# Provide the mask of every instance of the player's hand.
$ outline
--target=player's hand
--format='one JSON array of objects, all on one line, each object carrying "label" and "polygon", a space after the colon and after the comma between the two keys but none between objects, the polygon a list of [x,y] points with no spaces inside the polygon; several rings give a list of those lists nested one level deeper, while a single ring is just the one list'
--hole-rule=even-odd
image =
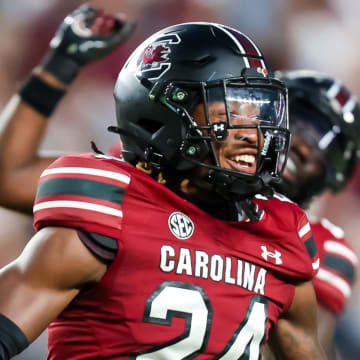
[{"label": "player's hand", "polygon": [[[96,60],[104,57],[129,38],[135,28],[135,23],[126,21],[124,15],[123,17],[106,14],[103,10],[94,8],[88,5],[82,5],[77,9],[66,17],[58,29],[50,44],[51,51],[45,59],[43,63],[43,68],[53,74],[66,83],[71,82],[78,72],[80,67]],[[68,67],[67,71],[60,70],[59,67]]]},{"label": "player's hand", "polygon": [[71,58],[81,66],[105,56],[130,37],[135,27],[135,23],[129,23],[111,14],[106,14],[103,10],[93,8],[88,5],[83,5],[66,17],[56,33],[50,44],[51,48]]}]

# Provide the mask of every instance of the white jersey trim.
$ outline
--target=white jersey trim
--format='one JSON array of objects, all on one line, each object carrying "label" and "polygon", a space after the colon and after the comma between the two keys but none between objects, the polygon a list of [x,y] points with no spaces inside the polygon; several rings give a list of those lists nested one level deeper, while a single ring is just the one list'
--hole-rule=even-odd
[{"label": "white jersey trim", "polygon": [[39,177],[43,177],[48,175],[61,174],[72,174],[87,175],[91,175],[98,176],[120,181],[129,185],[130,181],[130,177],[123,174],[110,171],[97,169],[93,168],[77,167],[61,167],[57,168],[46,169]]},{"label": "white jersey trim", "polygon": [[358,264],[358,258],[354,252],[347,247],[335,241],[334,241],[329,240],[324,242],[324,247],[325,251],[331,253],[340,255],[344,257],[354,264]]},{"label": "white jersey trim", "polygon": [[344,297],[349,298],[351,294],[351,288],[347,282],[338,276],[324,269],[320,268],[316,276],[318,279],[328,283],[332,286],[339,290],[343,295]]},{"label": "white jersey trim", "polygon": [[41,202],[33,206],[33,211],[34,213],[40,210],[48,209],[53,208],[72,208],[81,209],[98,212],[105,214],[119,217],[123,217],[123,211],[106,206],[85,202],[77,201],[73,201],[58,200],[54,201]]},{"label": "white jersey trim", "polygon": [[314,263],[313,261],[312,266],[313,270],[315,270],[319,269],[320,265],[320,260],[319,257]]},{"label": "white jersey trim", "polygon": [[298,233],[300,238],[301,238],[310,231],[311,231],[310,223],[305,224],[301,229],[300,229]]},{"label": "white jersey trim", "polygon": [[331,222],[327,219],[326,218],[322,218],[320,221],[321,225],[326,229],[331,232],[332,235],[340,239],[345,237],[345,234],[343,229],[338,226],[337,226]]}]

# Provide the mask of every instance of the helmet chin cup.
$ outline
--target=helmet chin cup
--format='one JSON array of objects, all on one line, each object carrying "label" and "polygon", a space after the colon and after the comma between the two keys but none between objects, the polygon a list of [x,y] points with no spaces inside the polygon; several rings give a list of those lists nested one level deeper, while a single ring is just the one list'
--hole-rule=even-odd
[{"label": "helmet chin cup", "polygon": [[242,200],[253,197],[257,194],[263,194],[266,196],[271,198],[273,194],[272,188],[266,183],[264,181],[260,176],[255,179],[251,178],[248,179],[239,177],[222,171],[212,169],[209,171],[208,178],[209,182],[214,185],[217,192],[225,196],[229,196],[237,200]]}]

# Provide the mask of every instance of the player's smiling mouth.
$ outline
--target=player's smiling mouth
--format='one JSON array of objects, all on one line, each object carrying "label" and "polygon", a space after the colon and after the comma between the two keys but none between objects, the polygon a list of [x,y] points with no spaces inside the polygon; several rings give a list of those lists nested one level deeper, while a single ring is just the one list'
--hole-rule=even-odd
[{"label": "player's smiling mouth", "polygon": [[226,158],[226,162],[231,170],[245,172],[250,174],[254,174],[256,171],[256,156],[255,154],[247,153],[243,153],[241,154],[240,154],[229,157]]},{"label": "player's smiling mouth", "polygon": [[286,167],[285,167],[283,175],[286,180],[292,183],[296,181],[297,177],[297,168],[296,164],[290,155],[287,160]]}]

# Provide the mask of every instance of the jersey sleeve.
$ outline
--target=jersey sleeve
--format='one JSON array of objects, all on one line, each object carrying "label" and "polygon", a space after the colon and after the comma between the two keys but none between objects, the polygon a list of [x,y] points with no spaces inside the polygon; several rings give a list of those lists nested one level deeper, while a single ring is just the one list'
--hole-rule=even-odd
[{"label": "jersey sleeve", "polygon": [[34,226],[36,230],[49,226],[56,226],[71,227],[80,230],[114,238],[118,238],[122,226],[123,212],[122,206],[125,193],[130,183],[130,175],[112,160],[97,158],[92,154],[69,156],[60,158],[50,165],[41,175],[33,210],[34,214]]},{"label": "jersey sleeve", "polygon": [[[267,238],[266,245],[261,247],[262,251],[261,257],[266,259],[264,265],[269,266],[286,277],[289,282],[297,283],[307,281],[311,281],[319,269],[319,256],[312,229],[306,213],[296,204],[286,197],[281,194],[275,193],[273,198],[269,200],[256,196],[257,202],[261,208],[265,210],[265,215],[259,224],[263,221],[265,231],[262,237]],[[276,264],[275,258],[278,260]]]},{"label": "jersey sleeve", "polygon": [[318,244],[321,257],[321,263],[319,271],[313,281],[314,287],[319,304],[326,309],[334,314],[338,314],[345,308],[347,300],[351,295],[353,285],[355,281],[356,268],[358,263],[358,259],[354,251],[344,237],[343,231],[325,219],[320,222],[315,229],[315,234],[319,239]]},{"label": "jersey sleeve", "polygon": [[309,220],[304,212],[298,224],[298,235],[300,240],[303,244],[306,250],[306,254],[304,259],[308,269],[308,278],[311,279],[316,275],[319,269],[320,265],[320,260],[318,251],[311,226]]}]

